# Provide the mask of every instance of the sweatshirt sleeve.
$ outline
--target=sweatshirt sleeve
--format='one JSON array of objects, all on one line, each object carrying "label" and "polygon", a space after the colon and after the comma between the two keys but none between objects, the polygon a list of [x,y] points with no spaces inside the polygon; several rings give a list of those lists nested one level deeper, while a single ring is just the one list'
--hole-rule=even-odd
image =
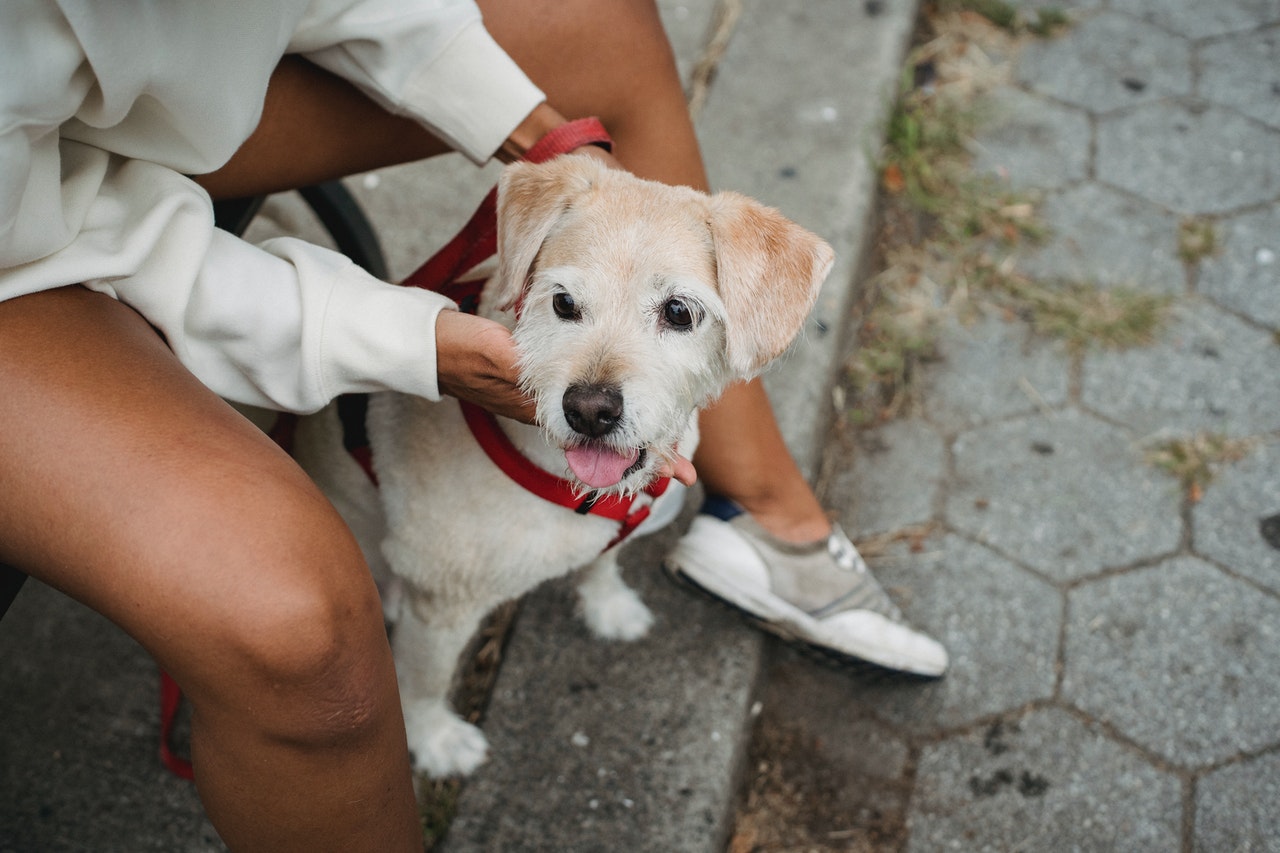
[{"label": "sweatshirt sleeve", "polygon": [[341,254],[292,238],[279,238],[252,247],[222,231],[214,230],[208,254],[186,302],[170,311],[154,312],[165,317],[160,325],[184,363],[224,397],[245,403],[298,412],[315,411],[340,394],[395,390],[438,401],[435,323],[439,312],[457,307],[444,296],[380,282]]},{"label": "sweatshirt sleeve", "polygon": [[491,37],[483,25],[478,8],[469,0],[314,0],[288,48],[347,79],[392,112],[413,117],[477,164],[487,161],[512,131],[545,97]]},{"label": "sweatshirt sleeve", "polygon": [[76,282],[126,302],[161,332],[178,359],[215,393],[235,402],[294,412],[313,412],[341,393],[392,389],[438,400],[435,322],[440,311],[456,307],[444,296],[378,281],[341,254],[298,239],[281,237],[255,246],[215,228],[208,196],[194,182],[163,166],[113,155],[66,139],[60,145],[64,186],[79,187],[88,200],[79,211],[79,232],[69,244],[49,256],[0,272],[0,299]]}]

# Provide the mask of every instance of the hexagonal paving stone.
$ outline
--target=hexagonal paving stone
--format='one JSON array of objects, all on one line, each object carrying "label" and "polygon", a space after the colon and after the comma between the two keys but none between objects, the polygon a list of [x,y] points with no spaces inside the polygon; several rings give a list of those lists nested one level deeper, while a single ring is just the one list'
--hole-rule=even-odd
[{"label": "hexagonal paving stone", "polygon": [[1273,851],[1280,848],[1280,810],[1275,805],[1280,802],[1280,754],[1272,754],[1222,768],[1201,779],[1197,785],[1194,824],[1195,849],[1204,853],[1219,851]]},{"label": "hexagonal paving stone", "polygon": [[[895,530],[910,525],[922,524],[931,520],[945,470],[945,449],[942,439],[928,423],[915,418],[892,422],[871,430],[860,430],[849,437],[857,443],[852,449],[852,459],[838,466],[838,471],[824,496],[824,504],[831,506],[850,507],[848,533],[853,537]],[[912,488],[901,488],[903,483],[912,483]]]},{"label": "hexagonal paving stone", "polygon": [[866,686],[856,697],[871,713],[912,730],[935,731],[1052,696],[1063,603],[1061,592],[985,548],[954,535],[925,539],[921,553],[910,553],[906,546],[897,546],[886,555],[870,560],[875,573],[904,608],[911,622],[934,636],[947,647],[952,660],[945,678],[925,683],[887,679]]},{"label": "hexagonal paving stone", "polygon": [[1047,198],[1038,211],[1051,233],[1050,241],[1039,247],[1031,247],[1019,253],[1018,267],[1034,278],[1091,283],[1106,286],[1128,286],[1151,292],[1179,295],[1186,290],[1186,271],[1177,255],[1178,218],[1149,203],[1092,182]]},{"label": "hexagonal paving stone", "polygon": [[1162,432],[1188,434],[1203,430],[1238,436],[1259,434],[1280,428],[1280,348],[1272,334],[1257,329],[1203,301],[1191,300],[1178,305],[1171,327],[1164,332],[1158,343],[1128,350],[1089,353],[1084,360],[1081,395],[1082,403],[1147,435]]},{"label": "hexagonal paving stone", "polygon": [[1016,71],[1018,81],[1038,91],[1097,113],[1101,113],[1171,96],[1190,94],[1192,81],[1190,47],[1187,41],[1128,16],[1105,12],[1084,20],[1062,37],[1032,42],[1019,59]]},{"label": "hexagonal paving stone", "polygon": [[1248,30],[1263,24],[1280,21],[1280,3],[1275,0],[1214,0],[1210,3],[1203,0],[1112,0],[1111,8],[1129,13],[1191,38],[1203,38],[1243,30]]},{"label": "hexagonal paving stone", "polygon": [[1266,444],[1253,449],[1246,458],[1225,467],[1205,490],[1204,498],[1192,509],[1193,550],[1205,556],[1217,560],[1236,572],[1280,593],[1280,444]]},{"label": "hexagonal paving stone", "polygon": [[1103,181],[1186,214],[1222,213],[1275,198],[1280,194],[1280,133],[1232,111],[1202,104],[1157,103],[1100,120],[1097,135],[1096,176]]},{"label": "hexagonal paving stone", "polygon": [[1280,209],[1268,208],[1224,220],[1216,226],[1220,251],[1202,260],[1197,285],[1197,291],[1226,307],[1258,322],[1280,329]]},{"label": "hexagonal paving stone", "polygon": [[1200,559],[1180,556],[1145,569],[1089,583],[1070,592],[1062,697],[1175,764],[1194,768],[1280,743],[1275,687],[1280,681],[1280,602],[1241,581],[1231,579]]},{"label": "hexagonal paving stone", "polygon": [[1058,413],[997,424],[963,434],[954,442],[954,488],[946,503],[946,519],[958,529],[985,542],[1057,580],[1065,581],[1174,551],[1181,536],[1179,489],[1171,479],[1144,463],[1131,438],[1122,430],[1071,409]]},{"label": "hexagonal paving stone", "polygon": [[1178,850],[1181,815],[1181,785],[1175,776],[1162,772],[1065,711],[1055,708],[1036,712],[1019,721],[1002,723],[925,748],[918,767],[916,792],[908,817],[910,851],[1041,851]]},{"label": "hexagonal paving stone", "polygon": [[919,380],[927,418],[947,431],[956,432],[990,421],[1065,405],[1067,399],[1070,361],[1062,349],[1033,335],[1026,323],[1008,320],[992,315],[967,323],[955,318],[948,319],[938,331],[939,361],[923,366]]},{"label": "hexagonal paving stone", "polygon": [[983,117],[973,145],[973,168],[978,172],[991,174],[1006,180],[1015,188],[1054,188],[1087,178],[1092,134],[1087,114],[1007,86],[995,89],[983,99],[981,110]]},{"label": "hexagonal paving stone", "polygon": [[1272,29],[1236,36],[1204,47],[1200,53],[1201,72],[1200,89],[1202,96],[1216,103],[1233,107],[1263,122],[1280,128],[1280,29]]}]

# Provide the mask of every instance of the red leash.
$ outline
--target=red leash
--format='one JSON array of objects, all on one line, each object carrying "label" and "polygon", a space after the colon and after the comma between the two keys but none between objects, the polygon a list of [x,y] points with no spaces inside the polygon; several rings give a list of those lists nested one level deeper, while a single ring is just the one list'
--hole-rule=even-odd
[{"label": "red leash", "polygon": [[161,710],[161,725],[160,756],[162,764],[172,773],[182,779],[193,780],[194,774],[191,762],[177,754],[172,747],[172,730],[180,707],[182,696],[181,689],[163,668],[160,672]]},{"label": "red leash", "polygon": [[[478,264],[496,253],[497,223],[496,207],[497,191],[496,186],[487,194],[463,229],[445,246],[403,281],[404,285],[442,292]],[[596,145],[611,151],[612,141],[602,123],[597,118],[586,118],[564,124],[552,130],[527,151],[522,159],[534,163],[541,163],[586,145]],[[194,778],[191,762],[174,752],[171,741],[182,698],[181,689],[163,668],[160,673],[160,755],[163,765],[178,777],[190,780]],[[297,417],[282,413],[269,435],[286,451],[291,450]],[[648,515],[648,506],[621,519],[624,530],[609,547],[629,534]],[[372,478],[367,443],[347,448]],[[639,516],[631,523],[631,516]]]}]

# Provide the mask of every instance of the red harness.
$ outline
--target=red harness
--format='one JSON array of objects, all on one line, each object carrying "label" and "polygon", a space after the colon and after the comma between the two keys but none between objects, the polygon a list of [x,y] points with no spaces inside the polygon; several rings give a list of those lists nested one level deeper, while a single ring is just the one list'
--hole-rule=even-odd
[{"label": "red harness", "polygon": [[[600,497],[595,491],[583,496],[575,485],[534,465],[515,448],[492,414],[475,405],[460,401],[466,423],[485,453],[512,480],[539,497],[582,514],[591,514],[619,522],[619,531],[604,550],[612,548],[632,533],[649,515],[651,501],[633,510],[637,495]],[[445,246],[401,283],[408,286],[441,292],[453,299],[465,310],[475,311],[482,282],[459,282],[460,277],[497,252],[496,187],[487,194],[463,229]],[[589,118],[563,124],[542,137],[522,158],[529,162],[541,163],[585,145],[595,145],[611,150],[612,141],[599,119]],[[161,670],[161,763],[180,778],[193,779],[192,764],[171,750],[171,734],[182,696],[177,683]],[[363,395],[346,395],[338,400],[344,427],[344,445],[376,485],[363,419],[367,398]],[[285,451],[291,450],[297,417],[282,413],[270,435]],[[669,477],[653,482],[643,493],[656,500],[669,486]]]}]

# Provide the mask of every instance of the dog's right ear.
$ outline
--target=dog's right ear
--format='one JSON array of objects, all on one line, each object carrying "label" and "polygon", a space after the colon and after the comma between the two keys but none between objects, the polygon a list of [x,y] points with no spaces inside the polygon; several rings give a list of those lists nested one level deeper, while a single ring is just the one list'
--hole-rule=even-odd
[{"label": "dog's right ear", "polygon": [[709,224],[715,246],[719,292],[729,317],[726,332],[727,355],[732,370],[744,379],[755,375],[772,359],[782,353],[800,331],[833,264],[834,252],[824,240],[774,210],[735,192],[725,191],[709,198]]},{"label": "dog's right ear", "polygon": [[514,163],[505,167],[499,179],[497,203],[498,235],[498,268],[489,292],[500,310],[510,309],[517,302],[526,285],[531,269],[544,241],[561,216],[577,198],[590,190],[605,166],[590,155],[562,155],[543,164]]}]

